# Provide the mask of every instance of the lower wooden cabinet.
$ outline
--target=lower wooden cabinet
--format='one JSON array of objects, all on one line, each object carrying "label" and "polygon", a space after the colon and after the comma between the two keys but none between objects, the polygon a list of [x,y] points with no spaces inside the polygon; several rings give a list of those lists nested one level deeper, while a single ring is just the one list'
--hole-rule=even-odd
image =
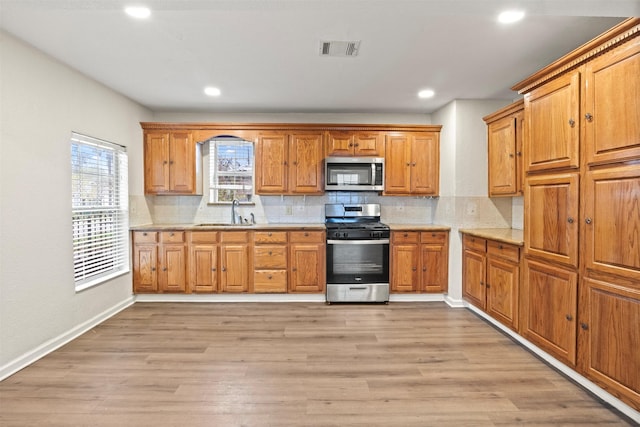
[{"label": "lower wooden cabinet", "polygon": [[576,363],[577,305],[577,272],[571,269],[532,259],[524,259],[524,274],[522,298],[522,323],[521,334],[526,338],[568,365],[574,367]]},{"label": "lower wooden cabinet", "polygon": [[326,261],[325,231],[249,231],[245,230],[223,231],[199,230],[175,231],[132,231],[133,247],[133,293],[321,293],[325,291]]},{"label": "lower wooden cabinet", "polygon": [[449,235],[448,231],[391,231],[390,272],[391,291],[399,293],[444,293],[448,291],[448,249]]},{"label": "lower wooden cabinet", "polygon": [[520,261],[521,251],[519,246],[464,234],[463,239],[463,297],[468,301],[508,327],[517,331],[519,323],[520,273]]},{"label": "lower wooden cabinet", "polygon": [[134,270],[133,287],[135,293],[177,292],[182,293],[186,292],[186,249],[184,232],[176,231],[166,231],[161,232],[133,232],[133,258]]}]

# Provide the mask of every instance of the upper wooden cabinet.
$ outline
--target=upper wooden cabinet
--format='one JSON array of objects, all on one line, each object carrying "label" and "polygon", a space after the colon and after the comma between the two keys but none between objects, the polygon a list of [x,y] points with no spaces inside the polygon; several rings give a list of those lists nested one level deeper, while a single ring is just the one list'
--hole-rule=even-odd
[{"label": "upper wooden cabinet", "polygon": [[523,180],[522,155],[524,112],[524,101],[520,100],[490,115],[483,118],[488,126],[488,193],[490,197],[513,196],[523,195],[522,184]]},{"label": "upper wooden cabinet", "polygon": [[353,156],[380,157],[384,156],[384,135],[380,132],[365,132],[343,131],[327,131],[325,134],[325,152],[327,157],[332,156]]},{"label": "upper wooden cabinet", "polygon": [[529,172],[563,168],[578,168],[580,164],[579,153],[580,118],[580,71],[575,71],[557,78],[534,90],[525,97],[525,125],[527,134],[524,140],[525,169]]},{"label": "upper wooden cabinet", "polygon": [[172,131],[170,132],[149,132],[145,134],[144,149],[144,170],[145,194],[176,194],[197,195],[202,194],[201,178],[201,164],[200,147],[194,140],[191,131]]},{"label": "upper wooden cabinet", "polygon": [[256,147],[256,194],[320,194],[324,193],[322,174],[323,155],[322,144],[322,134],[318,132],[301,133],[272,133],[259,135]]},{"label": "upper wooden cabinet", "polygon": [[422,195],[437,196],[439,192],[439,133],[433,132],[407,133],[399,132],[387,134],[385,144],[385,187],[384,194],[393,195]]},{"label": "upper wooden cabinet", "polygon": [[586,65],[585,78],[585,86],[586,96],[584,116],[586,160],[588,164],[611,162],[640,158],[640,78],[640,37],[616,49],[596,58]]}]

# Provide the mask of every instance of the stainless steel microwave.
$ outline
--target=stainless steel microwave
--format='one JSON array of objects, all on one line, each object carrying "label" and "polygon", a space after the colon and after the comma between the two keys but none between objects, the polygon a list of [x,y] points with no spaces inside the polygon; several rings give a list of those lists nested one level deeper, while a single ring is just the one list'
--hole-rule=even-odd
[{"label": "stainless steel microwave", "polygon": [[384,158],[376,157],[327,157],[325,160],[325,191],[383,191],[384,187]]}]

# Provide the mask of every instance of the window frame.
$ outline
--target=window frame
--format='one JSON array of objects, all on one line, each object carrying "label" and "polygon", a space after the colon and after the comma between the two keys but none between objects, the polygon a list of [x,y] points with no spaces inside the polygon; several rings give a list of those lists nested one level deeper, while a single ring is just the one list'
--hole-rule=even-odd
[{"label": "window frame", "polygon": [[93,287],[130,272],[128,189],[128,157],[126,147],[72,131],[70,141],[72,250],[73,248],[73,278],[76,292]]},{"label": "window frame", "polygon": [[[248,205],[254,205],[255,189],[255,144],[251,141],[233,136],[220,136],[212,138],[208,141],[208,154],[209,158],[208,165],[208,199],[207,204],[212,205],[228,205],[232,203],[232,200],[218,200],[218,190],[225,187],[218,185],[218,178],[221,176],[251,176],[251,187],[248,196],[248,200],[241,200],[239,204]],[[251,171],[247,173],[235,172],[225,173],[221,173],[217,170],[218,156],[219,158],[218,149],[219,145],[226,145],[251,146]]]}]

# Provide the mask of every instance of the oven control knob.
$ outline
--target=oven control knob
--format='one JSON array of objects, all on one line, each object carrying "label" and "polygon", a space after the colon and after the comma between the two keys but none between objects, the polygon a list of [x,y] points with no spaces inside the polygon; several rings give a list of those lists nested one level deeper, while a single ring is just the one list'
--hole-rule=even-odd
[{"label": "oven control knob", "polygon": [[343,232],[342,234],[342,238],[346,238],[345,239],[348,237],[348,233],[347,232]]}]

